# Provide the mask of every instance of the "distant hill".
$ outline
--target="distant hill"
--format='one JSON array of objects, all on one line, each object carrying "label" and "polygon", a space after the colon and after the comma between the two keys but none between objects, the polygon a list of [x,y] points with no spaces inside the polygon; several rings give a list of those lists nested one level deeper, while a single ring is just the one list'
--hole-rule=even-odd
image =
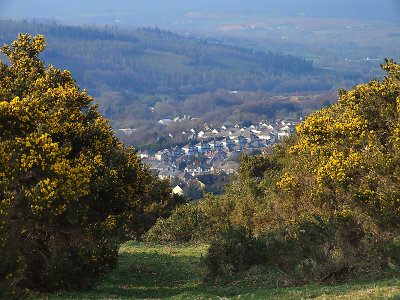
[{"label": "distant hill", "polygon": [[281,91],[285,89],[274,78],[285,74],[291,76],[313,72],[312,62],[299,57],[274,53],[257,52],[239,47],[223,45],[216,41],[200,40],[185,37],[157,29],[145,28],[134,31],[123,31],[112,29],[87,28],[81,27],[21,23],[2,21],[0,25],[0,39],[5,43],[9,43],[16,39],[18,32],[27,32],[32,35],[44,33],[48,44],[44,56],[45,61],[61,68],[70,69],[81,85],[98,95],[100,89],[129,90],[139,93],[187,94],[200,93],[221,89],[258,90],[256,89]]}]

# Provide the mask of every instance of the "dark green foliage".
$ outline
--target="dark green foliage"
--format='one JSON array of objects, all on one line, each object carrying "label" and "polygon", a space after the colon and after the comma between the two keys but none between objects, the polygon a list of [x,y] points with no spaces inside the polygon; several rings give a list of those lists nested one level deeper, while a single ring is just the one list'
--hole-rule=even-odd
[{"label": "dark green foliage", "polygon": [[213,277],[221,275],[227,275],[233,272],[237,272],[245,270],[254,265],[267,263],[268,259],[268,254],[265,242],[262,240],[253,236],[251,231],[241,226],[231,226],[228,224],[226,228],[212,241],[206,257],[204,257],[201,261],[207,268],[208,276]]},{"label": "dark green foliage", "polygon": [[147,180],[149,191],[147,195],[143,197],[137,209],[133,212],[131,220],[126,226],[126,233],[128,237],[138,239],[154,225],[159,218],[168,218],[173,212],[177,206],[187,203],[188,199],[183,196],[172,194],[171,184],[169,180],[165,179],[163,180],[159,179],[157,175],[150,175]]},{"label": "dark green foliage", "polygon": [[229,224],[228,207],[224,206],[224,202],[220,201],[211,195],[206,194],[206,199],[201,201],[193,202],[178,207],[174,210],[169,218],[162,218],[158,219],[155,225],[144,235],[144,239],[149,242],[156,243],[182,243],[190,241],[210,242],[215,235]]},{"label": "dark green foliage", "polygon": [[195,180],[192,180],[184,190],[185,194],[188,197],[192,200],[198,200],[203,198],[203,188],[199,182]]},{"label": "dark green foliage", "polygon": [[[200,181],[205,185],[204,189],[206,193],[211,193],[215,195],[225,194],[225,187],[230,183],[232,176],[230,173],[229,175],[224,172],[221,172],[217,174],[212,174],[212,173],[200,175],[196,177],[199,181]],[[204,196],[202,195],[201,199]]]},{"label": "dark green foliage", "polygon": [[213,238],[207,254],[202,260],[206,267],[206,278],[212,278],[229,275],[246,270],[255,265],[261,265],[272,272],[280,273],[285,280],[287,284],[304,284],[310,282],[336,282],[370,275],[372,277],[383,273],[389,275],[399,271],[399,256],[400,247],[398,242],[389,242],[377,241],[377,236],[364,236],[353,220],[329,220],[325,221],[316,216],[309,220],[303,220],[295,224],[278,227],[257,236],[253,236],[250,230],[242,226],[228,226]]},{"label": "dark green foliage", "polygon": [[388,256],[388,265],[390,268],[399,270],[400,268],[400,237],[397,238],[392,240],[390,240],[385,243],[385,247],[384,252],[386,252]]},{"label": "dark green foliage", "polygon": [[240,177],[245,178],[254,178],[261,179],[266,172],[279,170],[280,167],[276,160],[272,157],[263,155],[264,154],[250,155],[242,154],[239,159],[240,164],[238,172]]},{"label": "dark green foliage", "polygon": [[207,221],[204,213],[201,209],[198,204],[189,204],[176,208],[170,217],[166,219],[162,218],[158,219],[154,226],[146,233],[144,237],[146,241],[154,243],[182,243],[199,239],[201,239],[204,228],[209,228],[212,226]]}]

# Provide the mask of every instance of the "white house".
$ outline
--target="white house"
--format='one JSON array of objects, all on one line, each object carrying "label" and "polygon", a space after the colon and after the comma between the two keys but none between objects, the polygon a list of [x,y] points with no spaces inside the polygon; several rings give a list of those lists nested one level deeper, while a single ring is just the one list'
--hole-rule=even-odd
[{"label": "white house", "polygon": [[183,189],[178,185],[176,186],[172,189],[172,193],[175,194],[179,195],[183,195]]},{"label": "white house", "polygon": [[162,119],[157,122],[162,125],[167,125],[173,121],[170,119]]}]

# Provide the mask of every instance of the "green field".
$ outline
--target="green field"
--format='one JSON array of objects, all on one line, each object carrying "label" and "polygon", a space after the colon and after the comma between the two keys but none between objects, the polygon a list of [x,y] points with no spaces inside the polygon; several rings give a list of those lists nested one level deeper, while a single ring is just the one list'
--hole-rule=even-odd
[{"label": "green field", "polygon": [[132,241],[123,244],[120,250],[120,259],[118,268],[110,273],[92,289],[84,291],[62,292],[51,294],[36,295],[33,299],[170,299],[312,299],[400,299],[400,278],[394,278],[370,282],[364,281],[355,281],[332,285],[316,284],[299,287],[283,287],[265,286],[264,281],[269,276],[268,271],[256,266],[243,274],[222,279],[216,282],[203,281],[202,269],[199,263],[200,257],[206,253],[207,246],[190,245],[186,246],[149,246]]}]

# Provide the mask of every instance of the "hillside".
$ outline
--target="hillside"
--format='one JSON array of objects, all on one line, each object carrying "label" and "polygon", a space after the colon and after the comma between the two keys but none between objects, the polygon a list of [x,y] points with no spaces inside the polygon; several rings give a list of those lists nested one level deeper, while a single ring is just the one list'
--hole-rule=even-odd
[{"label": "hillside", "polygon": [[144,28],[133,31],[125,31],[114,29],[64,26],[2,21],[0,25],[1,30],[0,37],[3,43],[11,43],[19,32],[27,32],[32,35],[45,34],[48,44],[44,58],[47,62],[63,68],[70,66],[71,71],[77,78],[78,82],[97,96],[104,89],[119,90],[128,90],[136,93],[153,94],[157,93],[170,94],[185,94],[201,93],[223,88],[241,90],[273,90],[281,92],[288,89],[277,80],[283,75],[292,77],[313,72],[312,62],[296,56],[259,52],[234,46],[223,45],[217,41],[201,40],[181,36],[168,31],[162,31],[158,29]]},{"label": "hillside", "polygon": [[[114,126],[136,126],[144,120],[157,121],[156,116],[151,113],[150,108],[171,98],[181,104],[173,107],[184,107],[183,103],[190,95],[214,92],[220,89],[249,91],[264,90],[270,94],[285,93],[300,91],[323,91],[331,89],[337,79],[337,75],[313,68],[312,62],[300,57],[270,52],[255,51],[237,46],[224,44],[215,40],[202,40],[178,35],[171,32],[157,29],[143,28],[132,31],[126,31],[110,28],[62,26],[58,25],[7,21],[0,21],[0,40],[4,43],[9,43],[14,40],[19,32],[27,32],[33,35],[44,34],[47,40],[47,46],[42,58],[46,63],[62,69],[69,69],[79,85],[85,88],[100,104],[100,109]],[[197,111],[185,111],[184,113],[193,114]],[[213,111],[211,107],[202,114]],[[164,117],[176,117],[175,114]]]}]

